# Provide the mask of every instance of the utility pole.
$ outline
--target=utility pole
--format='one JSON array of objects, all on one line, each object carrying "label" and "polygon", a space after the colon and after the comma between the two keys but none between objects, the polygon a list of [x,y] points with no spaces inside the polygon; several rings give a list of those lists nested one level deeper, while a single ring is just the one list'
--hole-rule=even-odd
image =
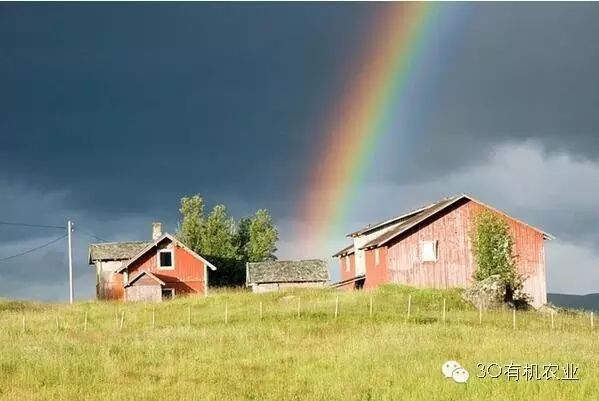
[{"label": "utility pole", "polygon": [[73,228],[72,230],[73,223],[69,220],[67,225],[68,237],[68,254],[69,276],[69,303],[72,304],[74,296],[73,285],[73,274],[72,251],[72,234]]}]

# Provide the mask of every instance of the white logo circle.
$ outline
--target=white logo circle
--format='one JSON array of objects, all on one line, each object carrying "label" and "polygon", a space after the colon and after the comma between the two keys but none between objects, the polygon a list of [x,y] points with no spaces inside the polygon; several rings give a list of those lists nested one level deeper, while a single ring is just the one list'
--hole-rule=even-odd
[{"label": "white logo circle", "polygon": [[464,368],[460,367],[453,371],[451,376],[455,382],[460,383],[464,383],[468,381],[469,375],[468,371]]},{"label": "white logo circle", "polygon": [[442,367],[442,371],[444,376],[447,378],[451,378],[452,376],[453,371],[461,367],[461,365],[456,361],[451,360],[446,362],[445,362]]}]

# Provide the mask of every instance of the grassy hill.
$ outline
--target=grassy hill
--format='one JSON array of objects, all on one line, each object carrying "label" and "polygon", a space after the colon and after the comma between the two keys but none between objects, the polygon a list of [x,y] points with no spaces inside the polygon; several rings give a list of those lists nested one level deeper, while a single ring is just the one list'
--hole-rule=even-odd
[{"label": "grassy hill", "polygon": [[[0,399],[13,400],[403,400],[502,400],[562,400],[566,401],[594,399],[599,383],[599,332],[591,330],[589,315],[572,313],[555,315],[553,331],[550,316],[534,312],[517,312],[514,330],[511,310],[482,313],[482,325],[479,313],[461,301],[458,291],[424,291],[390,286],[371,292],[307,291],[256,295],[243,292],[221,292],[206,298],[188,298],[160,304],[79,303],[74,306],[17,302],[0,302]],[[578,381],[550,380],[510,381],[504,376],[497,378],[477,378],[477,363],[510,364],[574,364],[578,367]],[[456,359],[471,372],[470,381],[464,385],[442,377],[440,367],[447,359]],[[411,311],[408,319],[407,306],[411,295]],[[444,298],[446,306],[445,322],[442,311]]]}]

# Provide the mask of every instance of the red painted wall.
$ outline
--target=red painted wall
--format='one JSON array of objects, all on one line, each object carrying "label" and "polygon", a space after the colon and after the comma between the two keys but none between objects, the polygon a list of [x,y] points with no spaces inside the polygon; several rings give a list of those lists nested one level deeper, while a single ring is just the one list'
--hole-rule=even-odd
[{"label": "red painted wall", "polygon": [[[165,288],[175,288],[175,296],[184,293],[195,293],[204,294],[205,282],[205,268],[204,263],[196,258],[185,249],[172,243],[167,237],[155,248],[149,251],[133,263],[128,270],[129,277],[133,277],[142,270],[148,271],[154,274],[165,283]],[[157,264],[157,257],[158,249],[164,249],[165,248],[174,249],[174,270],[158,269]]]},{"label": "red painted wall", "polygon": [[[470,234],[474,227],[473,222],[476,215],[484,210],[492,210],[471,200],[464,200],[449,208],[436,217],[405,233],[388,245],[386,265],[388,269],[388,281],[419,287],[436,288],[467,287],[472,283],[472,276],[476,266],[472,250]],[[536,304],[546,303],[546,291],[544,245],[543,234],[524,224],[502,214],[498,214],[508,222],[515,243],[514,249],[518,271],[525,279],[525,291],[534,297]],[[420,241],[438,240],[438,259],[434,262],[422,262],[420,255]],[[371,261],[367,266],[367,272],[375,271]]]},{"label": "red painted wall", "polygon": [[[356,277],[355,264],[355,254],[351,254],[339,258],[340,268],[340,276],[342,281]],[[346,289],[354,289],[354,283],[349,283],[339,288]]]},{"label": "red painted wall", "polygon": [[378,260],[378,265],[376,262],[376,249],[367,250],[365,254],[366,266],[366,279],[364,284],[364,288],[373,288],[385,283],[389,283],[389,271],[387,265],[387,246],[378,248],[379,255]]}]

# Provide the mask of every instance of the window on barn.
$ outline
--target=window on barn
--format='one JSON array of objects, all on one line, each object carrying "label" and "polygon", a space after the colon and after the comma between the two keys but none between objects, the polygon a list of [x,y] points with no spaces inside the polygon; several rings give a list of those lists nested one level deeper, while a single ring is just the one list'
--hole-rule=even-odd
[{"label": "window on barn", "polygon": [[435,240],[431,241],[420,241],[420,253],[422,262],[433,262],[437,261],[438,253],[437,245],[438,241]]},{"label": "window on barn", "polygon": [[375,257],[375,265],[378,266],[380,262],[380,259],[379,248],[376,248],[375,251],[374,255]]},{"label": "window on barn", "polygon": [[346,273],[350,271],[350,261],[349,256],[344,256],[343,259],[345,266]]},{"label": "window on barn", "polygon": [[160,250],[158,253],[158,268],[161,269],[174,269],[173,252],[170,250]]},{"label": "window on barn", "polygon": [[165,300],[169,300],[174,298],[175,296],[175,290],[171,288],[162,288],[162,299]]}]

